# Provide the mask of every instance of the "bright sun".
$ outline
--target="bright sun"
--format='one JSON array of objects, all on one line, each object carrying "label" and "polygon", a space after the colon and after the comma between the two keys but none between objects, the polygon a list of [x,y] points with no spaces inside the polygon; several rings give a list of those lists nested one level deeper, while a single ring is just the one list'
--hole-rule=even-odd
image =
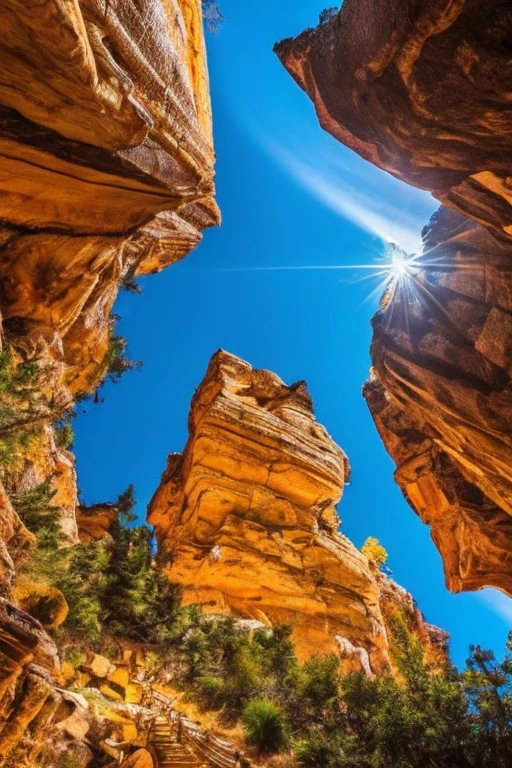
[{"label": "bright sun", "polygon": [[391,270],[394,277],[399,278],[403,276],[407,273],[408,267],[407,262],[402,256],[398,254],[394,254],[392,259],[391,266]]},{"label": "bright sun", "polygon": [[388,243],[387,247],[387,251],[390,258],[389,267],[388,266],[390,277],[395,281],[399,281],[411,274],[412,260],[401,247],[394,243]]}]

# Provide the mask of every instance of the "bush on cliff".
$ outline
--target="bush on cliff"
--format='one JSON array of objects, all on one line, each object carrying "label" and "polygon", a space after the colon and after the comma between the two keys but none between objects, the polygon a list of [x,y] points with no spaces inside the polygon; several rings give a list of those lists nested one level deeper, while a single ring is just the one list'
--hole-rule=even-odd
[{"label": "bush on cliff", "polygon": [[287,725],[283,710],[275,703],[267,699],[254,699],[244,709],[242,715],[242,721],[246,734],[247,743],[256,747],[259,751],[267,753],[278,751],[287,744]]},{"label": "bush on cliff", "polygon": [[361,549],[362,554],[366,556],[368,559],[370,567],[373,571],[378,571],[384,566],[388,558],[388,552],[380,543],[378,539],[374,537],[368,537],[365,541]]}]

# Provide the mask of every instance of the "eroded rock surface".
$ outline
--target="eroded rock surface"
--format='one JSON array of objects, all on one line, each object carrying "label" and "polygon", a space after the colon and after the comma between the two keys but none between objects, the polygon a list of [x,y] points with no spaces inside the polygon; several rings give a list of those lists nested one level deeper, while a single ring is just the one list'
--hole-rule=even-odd
[{"label": "eroded rock surface", "polygon": [[512,476],[509,465],[512,452],[511,423],[512,388],[509,377],[512,371],[512,262],[510,245],[479,225],[443,208],[425,231],[425,255],[416,271],[395,293],[395,298],[375,316],[372,352],[374,375],[363,391],[385,444],[397,464],[396,479],[412,506],[431,528],[432,536],[443,558],[447,583],[453,592],[492,585],[512,594]]},{"label": "eroded rock surface", "polygon": [[213,158],[210,111],[200,0],[160,0],[62,3],[58,0],[22,3],[10,0],[3,5],[0,62],[6,75],[0,86],[0,213],[3,256],[0,271],[0,305],[6,329],[30,357],[46,355],[64,363],[56,378],[74,392],[89,392],[100,378],[109,332],[108,316],[122,278],[158,270],[184,256],[200,240],[202,229],[219,221],[213,194]]},{"label": "eroded rock surface", "polygon": [[275,51],[288,71],[313,100],[322,127],[361,156],[408,183],[431,191],[440,201],[500,231],[512,234],[512,187],[510,183],[510,143],[512,136],[512,117],[509,106],[512,75],[510,64],[510,42],[512,38],[512,17],[508,0],[495,0],[490,15],[488,2],[479,0],[345,0],[338,14],[319,26],[276,45]]},{"label": "eroded rock surface", "polygon": [[[13,499],[51,478],[66,540],[71,544],[79,541],[74,509],[78,504],[73,456],[56,445],[51,424],[73,405],[75,395],[92,393],[107,373],[113,326],[111,311],[121,284],[139,275],[158,271],[186,255],[200,241],[202,229],[220,221],[214,197],[211,113],[200,0],[72,0],[27,1],[5,0],[1,13],[0,67],[4,73],[0,86],[0,316],[3,383],[0,424],[0,438],[9,463],[2,457],[1,479]],[[0,573],[10,574],[9,545],[18,523],[9,512],[0,535]],[[14,373],[17,366],[35,366],[23,380]],[[3,359],[8,349],[12,365]]]},{"label": "eroded rock surface", "polygon": [[349,472],[347,457],[313,416],[312,403],[304,381],[288,386],[270,371],[253,369],[249,364],[221,350],[213,356],[205,376],[192,401],[189,422],[190,437],[183,455],[171,454],[159,488],[150,503],[148,521],[155,526],[162,566],[172,581],[183,585],[184,604],[199,603],[205,612],[255,619],[267,625],[290,623],[299,658],[336,650],[336,635],[368,653],[373,672],[381,671],[389,667],[388,634],[381,607],[382,588],[366,557],[340,532],[336,508]]},{"label": "eroded rock surface", "polygon": [[432,536],[443,557],[447,586],[454,591],[494,586],[512,594],[512,501],[511,444],[512,304],[511,300],[512,202],[510,182],[512,117],[509,106],[512,17],[508,1],[494,2],[491,16],[484,0],[444,0],[390,3],[385,0],[345,0],[339,13],[317,28],[277,45],[278,56],[315,105],[321,125],[335,137],[378,166],[413,185],[429,190],[453,211],[442,208],[425,230],[424,252],[407,279],[384,298],[381,311],[374,317],[373,371],[364,393],[386,447],[397,464],[396,479],[409,502],[431,529]]}]

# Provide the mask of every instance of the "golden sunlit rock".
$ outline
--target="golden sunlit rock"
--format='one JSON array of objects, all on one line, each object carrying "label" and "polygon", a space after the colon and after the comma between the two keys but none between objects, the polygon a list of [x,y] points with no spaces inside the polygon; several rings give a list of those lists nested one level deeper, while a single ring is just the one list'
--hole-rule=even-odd
[{"label": "golden sunlit rock", "polygon": [[89,392],[97,385],[107,348],[110,312],[121,281],[128,276],[157,271],[183,257],[201,239],[201,230],[220,221],[214,198],[211,117],[200,0],[180,0],[170,5],[159,0],[99,2],[8,2],[3,7],[0,63],[6,76],[0,85],[0,241],[4,247],[0,276],[0,304],[5,327],[28,354],[64,363],[53,370],[53,382],[77,392]]},{"label": "golden sunlit rock", "polygon": [[336,508],[349,474],[348,459],[313,416],[312,402],[304,381],[288,386],[270,371],[252,369],[249,364],[221,350],[213,356],[206,374],[193,399],[189,420],[190,437],[183,455],[171,454],[159,488],[150,503],[148,521],[155,526],[161,564],[171,581],[182,584],[184,604],[198,603],[206,613],[231,615],[259,621],[266,626],[290,623],[299,659],[337,649],[336,635],[367,651],[373,671],[381,671],[389,667],[388,635],[381,607],[382,592],[381,579],[371,569],[367,558],[338,530],[339,523]]}]

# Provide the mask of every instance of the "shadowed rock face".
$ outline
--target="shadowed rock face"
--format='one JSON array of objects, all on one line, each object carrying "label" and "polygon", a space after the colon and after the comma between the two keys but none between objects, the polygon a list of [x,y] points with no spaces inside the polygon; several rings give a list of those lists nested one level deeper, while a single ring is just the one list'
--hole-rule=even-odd
[{"label": "shadowed rock face", "polygon": [[397,464],[396,479],[413,508],[431,528],[433,538],[442,555],[448,588],[455,591],[493,585],[512,594],[512,474],[511,470],[512,364],[512,270],[511,247],[484,228],[453,212],[441,208],[424,232],[424,255],[419,261],[419,270],[398,285],[393,299],[373,319],[374,335],[372,346],[373,377],[363,391],[385,445]]},{"label": "shadowed rock face", "polygon": [[512,234],[512,198],[510,148],[512,136],[510,47],[512,40],[512,12],[508,0],[495,0],[490,14],[488,2],[480,0],[345,0],[338,15],[324,24],[276,45],[275,51],[286,68],[313,101],[322,127],[364,158],[413,185],[430,191],[440,200],[483,223]]},{"label": "shadowed rock face", "polygon": [[27,741],[22,757],[35,757],[36,745],[30,738],[32,724],[36,722],[41,731],[40,737],[49,735],[45,730],[47,723],[58,703],[60,697],[54,687],[53,676],[58,670],[57,648],[38,622],[29,615],[19,610],[0,597],[0,766],[4,765],[6,761],[14,752],[26,733]]},{"label": "shadowed rock face", "polygon": [[275,46],[278,56],[315,105],[322,127],[363,157],[411,184],[429,190],[453,210],[441,209],[424,232],[424,253],[410,278],[384,298],[382,309],[373,320],[372,378],[363,391],[387,450],[397,463],[396,479],[409,502],[431,529],[433,538],[442,555],[448,587],[455,592],[494,585],[512,595],[512,475],[511,471],[512,367],[512,215],[510,141],[512,130],[510,48],[512,37],[512,11],[508,2],[493,2],[492,15],[483,0],[427,1],[345,0],[340,13],[327,23]]},{"label": "shadowed rock face", "polygon": [[[403,589],[395,600],[384,576],[376,577],[367,560],[339,530],[336,508],[349,472],[347,458],[313,416],[311,399],[303,381],[288,387],[272,372],[253,369],[249,364],[221,350],[213,356],[204,379],[193,398],[189,420],[190,437],[183,455],[171,454],[160,485],[149,506],[148,521],[155,526],[162,566],[171,580],[184,586],[184,604],[200,603],[205,612],[255,619],[266,624],[291,624],[299,658],[336,650],[336,635],[368,653],[373,671],[383,671],[390,665],[386,619],[390,602],[407,616],[412,630],[420,632],[428,645],[430,636],[410,597]],[[385,618],[380,599],[387,601]]]}]

